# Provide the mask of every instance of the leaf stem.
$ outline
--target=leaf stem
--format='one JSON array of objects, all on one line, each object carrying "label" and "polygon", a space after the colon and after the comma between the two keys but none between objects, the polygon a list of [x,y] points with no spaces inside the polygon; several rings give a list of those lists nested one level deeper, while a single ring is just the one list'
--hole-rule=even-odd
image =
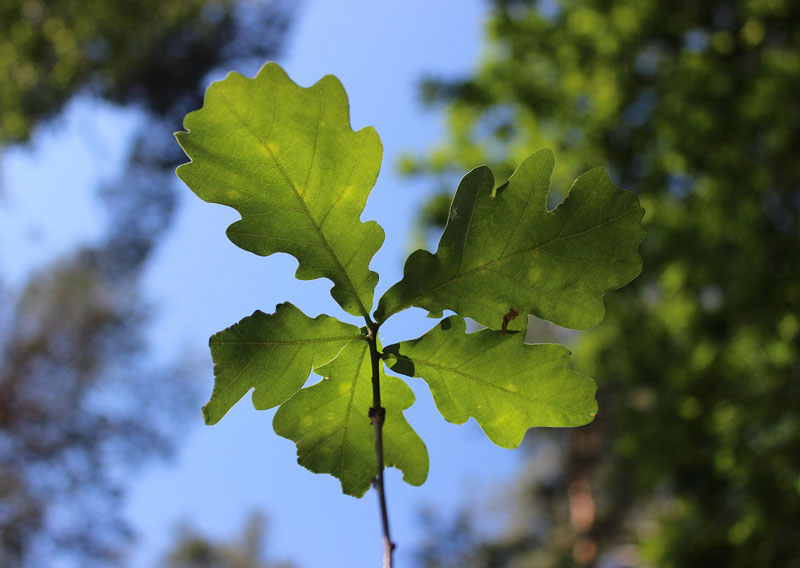
[{"label": "leaf stem", "polygon": [[379,325],[368,318],[365,318],[367,322],[367,339],[370,350],[372,369],[373,406],[369,409],[369,416],[375,431],[375,443],[377,463],[377,472],[373,485],[378,493],[384,547],[383,568],[392,568],[393,562],[393,552],[396,545],[391,539],[386,501],[384,481],[384,464],[382,431],[385,420],[386,410],[381,405],[379,365],[380,367],[380,356],[377,346],[377,337]]}]

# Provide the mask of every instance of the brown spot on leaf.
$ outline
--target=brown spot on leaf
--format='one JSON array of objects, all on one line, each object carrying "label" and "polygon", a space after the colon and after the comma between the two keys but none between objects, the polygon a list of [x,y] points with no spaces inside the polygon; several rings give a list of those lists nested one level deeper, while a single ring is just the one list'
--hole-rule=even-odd
[{"label": "brown spot on leaf", "polygon": [[512,307],[509,311],[504,317],[501,327],[502,333],[505,335],[507,332],[507,327],[509,322],[517,317],[519,313],[516,309]]},{"label": "brown spot on leaf", "polygon": [[537,249],[533,249],[531,252],[532,256],[536,256],[540,253],[539,252]]}]

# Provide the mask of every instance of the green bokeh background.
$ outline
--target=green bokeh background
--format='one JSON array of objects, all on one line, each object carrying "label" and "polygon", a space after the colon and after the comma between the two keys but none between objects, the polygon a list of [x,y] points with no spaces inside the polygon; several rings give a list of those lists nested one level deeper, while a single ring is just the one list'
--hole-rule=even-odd
[{"label": "green bokeh background", "polygon": [[[557,159],[553,188],[563,196],[575,175],[593,166],[606,165],[615,183],[636,193],[645,208],[644,273],[628,287],[607,297],[608,317],[598,328],[582,334],[574,342],[578,369],[598,379],[600,412],[591,426],[557,435],[560,447],[558,475],[529,477],[511,490],[518,495],[516,521],[497,539],[463,538],[470,522],[440,528],[421,555],[428,566],[800,566],[797,528],[800,523],[800,229],[800,5],[786,0],[717,1],[682,3],[649,0],[534,2],[495,0],[482,64],[471,77],[426,80],[422,89],[427,101],[442,108],[449,120],[449,137],[430,153],[410,154],[400,162],[406,173],[428,176],[445,188],[454,174],[483,162],[506,174],[534,149],[552,147]],[[434,197],[421,214],[424,229],[438,223],[445,197]],[[434,542],[459,526],[462,537],[448,548]],[[532,455],[548,434],[529,436]]]}]

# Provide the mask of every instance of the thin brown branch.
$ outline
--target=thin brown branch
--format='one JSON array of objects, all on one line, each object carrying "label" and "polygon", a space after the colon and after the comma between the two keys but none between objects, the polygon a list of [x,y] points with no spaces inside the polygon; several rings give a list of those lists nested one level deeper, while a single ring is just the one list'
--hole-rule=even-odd
[{"label": "thin brown branch", "polygon": [[386,412],[381,404],[379,367],[380,363],[380,355],[377,348],[377,339],[378,325],[367,319],[368,332],[367,337],[370,349],[372,369],[373,406],[369,411],[369,416],[375,431],[375,441],[377,464],[377,473],[373,484],[378,494],[384,546],[383,568],[393,568],[393,552],[396,544],[391,540],[384,484],[384,465],[382,433]]}]

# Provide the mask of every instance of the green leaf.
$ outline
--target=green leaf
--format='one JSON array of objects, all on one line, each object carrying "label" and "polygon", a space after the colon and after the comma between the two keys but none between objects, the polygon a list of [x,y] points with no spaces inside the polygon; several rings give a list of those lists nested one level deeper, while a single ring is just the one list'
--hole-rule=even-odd
[{"label": "green leaf", "polygon": [[326,277],[334,283],[330,294],[351,315],[368,316],[379,276],[367,267],[384,240],[384,232],[376,222],[359,222],[368,195],[377,178],[383,150],[377,133],[370,126],[354,133],[350,126],[347,96],[339,80],[328,75],[309,88],[297,87],[279,66],[270,62],[252,80],[234,72],[208,88],[202,109],[187,114],[183,124],[187,132],[177,132],[176,138],[192,161],[179,167],[176,174],[203,200],[234,207],[243,217],[228,228],[227,235],[237,246],[265,257],[279,251],[291,254],[300,262],[295,277],[305,280]]},{"label": "green leaf", "polygon": [[555,427],[579,426],[590,422],[596,413],[595,381],[568,368],[570,351],[557,344],[523,344],[524,333],[516,332],[507,334],[487,329],[466,335],[464,318],[452,316],[443,320],[422,337],[387,347],[384,351],[387,362],[392,370],[413,377],[423,377],[428,384],[437,407],[446,420],[459,425],[474,417],[491,440],[500,447],[513,448],[518,446],[528,428],[540,426]]},{"label": "green leaf", "polygon": [[599,323],[604,316],[603,294],[626,284],[641,272],[641,260],[637,248],[644,235],[641,225],[643,211],[634,195],[614,186],[601,168],[591,170],[577,179],[564,202],[550,212],[546,207],[554,158],[548,149],[534,154],[519,166],[507,183],[494,190],[494,178],[487,167],[480,167],[468,173],[459,184],[436,255],[424,250],[415,251],[406,262],[403,279],[389,289],[380,301],[375,316],[378,322],[410,306],[425,308],[436,316],[449,309],[491,328],[525,329],[528,313],[573,329],[586,329]]},{"label": "green leaf", "polygon": [[359,328],[324,315],[311,319],[290,303],[278,304],[274,314],[268,315],[259,311],[211,337],[210,346],[214,364],[215,384],[210,400],[202,409],[206,424],[216,424],[251,388],[255,388],[252,398],[255,409],[264,410],[280,404],[295,394],[305,383],[312,368],[330,361],[350,342],[362,337]]},{"label": "green leaf", "polygon": [[[276,433],[297,442],[298,463],[316,473],[330,473],[339,479],[344,493],[360,498],[367,491],[377,471],[374,429],[368,415],[372,402],[371,368],[369,347],[366,341],[354,341],[347,345],[338,357],[324,366],[315,368],[315,372],[326,377],[319,383],[301,390],[277,410],[273,424]],[[381,388],[382,406],[387,410],[383,431],[385,464],[403,470],[403,480],[413,485],[420,485],[426,480],[428,469],[428,455],[424,444],[404,418],[402,411],[412,405],[416,397],[404,381],[381,373]]]}]

